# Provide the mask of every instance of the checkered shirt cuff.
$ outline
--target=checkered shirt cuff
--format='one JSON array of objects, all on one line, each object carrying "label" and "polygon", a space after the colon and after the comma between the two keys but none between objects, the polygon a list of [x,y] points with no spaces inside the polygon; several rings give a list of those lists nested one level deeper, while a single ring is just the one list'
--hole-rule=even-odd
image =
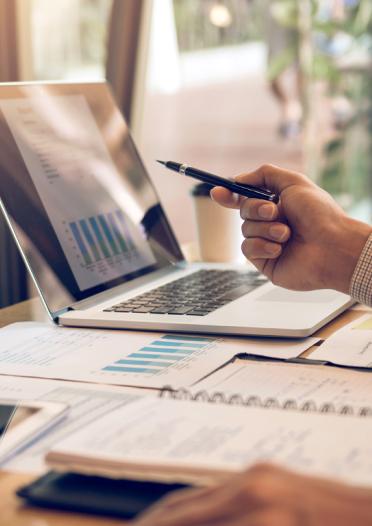
[{"label": "checkered shirt cuff", "polygon": [[350,295],[357,301],[366,305],[372,306],[372,235],[370,235],[363,249],[353,274],[350,287]]}]

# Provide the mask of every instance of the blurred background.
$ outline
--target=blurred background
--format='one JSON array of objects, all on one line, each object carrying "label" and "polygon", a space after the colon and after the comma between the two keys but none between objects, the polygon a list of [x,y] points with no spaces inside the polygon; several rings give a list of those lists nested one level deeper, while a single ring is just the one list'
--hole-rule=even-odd
[{"label": "blurred background", "polygon": [[[370,222],[372,213],[372,173],[371,169],[372,141],[372,0],[52,0],[0,0],[0,82],[35,80],[95,80],[107,78],[123,112],[130,123],[134,137],[175,231],[181,243],[194,242],[196,235],[190,192],[192,181],[171,176],[154,163],[156,158],[180,161],[229,177],[269,162],[302,171],[331,193],[351,215]],[[0,219],[0,307],[19,301],[29,296],[25,270],[4,224]]]}]

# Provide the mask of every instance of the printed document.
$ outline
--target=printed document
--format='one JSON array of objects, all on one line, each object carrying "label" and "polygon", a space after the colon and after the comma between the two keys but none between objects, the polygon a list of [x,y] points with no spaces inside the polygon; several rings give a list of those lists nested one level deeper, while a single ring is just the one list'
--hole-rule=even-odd
[{"label": "printed document", "polygon": [[226,363],[236,355],[242,353],[263,354],[267,353],[282,358],[297,356],[312,345],[317,340],[310,338],[298,342],[235,338],[142,332],[114,330],[65,328],[39,323],[27,322],[9,326],[0,331],[0,374],[71,380],[108,384],[160,388],[165,385],[180,386],[190,386]]},{"label": "printed document", "polygon": [[372,368],[372,318],[371,314],[367,314],[341,329],[334,334],[323,343],[311,354],[311,358],[324,361],[340,365],[367,368]]},{"label": "printed document", "polygon": [[292,410],[265,409],[150,398],[146,397],[129,405],[119,408],[56,445],[47,456],[47,462],[56,467],[76,466],[83,471],[108,473],[139,478],[161,478],[176,480],[213,482],[232,473],[240,472],[258,461],[271,461],[303,473],[337,478],[351,483],[372,485],[372,418],[359,418],[351,416],[299,412]]}]

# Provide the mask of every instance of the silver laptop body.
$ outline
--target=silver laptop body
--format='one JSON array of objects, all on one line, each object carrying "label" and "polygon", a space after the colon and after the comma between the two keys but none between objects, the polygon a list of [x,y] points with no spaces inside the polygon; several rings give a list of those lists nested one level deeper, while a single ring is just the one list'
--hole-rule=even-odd
[{"label": "silver laptop body", "polygon": [[107,85],[101,83],[41,83],[0,85],[0,202],[1,208],[46,308],[55,322],[67,326],[291,337],[304,337],[310,335],[352,304],[350,297],[334,291],[294,292],[275,287],[258,274],[250,264],[239,266],[205,263],[189,264],[185,260],[152,184],[132,140],[127,126],[115,103]]}]

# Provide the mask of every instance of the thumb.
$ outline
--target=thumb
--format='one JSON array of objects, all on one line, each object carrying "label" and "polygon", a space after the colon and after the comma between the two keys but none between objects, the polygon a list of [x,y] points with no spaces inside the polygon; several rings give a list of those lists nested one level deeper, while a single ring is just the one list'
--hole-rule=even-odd
[{"label": "thumb", "polygon": [[312,184],[308,178],[302,174],[284,169],[278,167],[270,164],[265,164],[253,172],[239,175],[235,179],[238,183],[243,183],[264,188],[277,193],[280,193],[290,186],[295,185],[310,185]]}]

